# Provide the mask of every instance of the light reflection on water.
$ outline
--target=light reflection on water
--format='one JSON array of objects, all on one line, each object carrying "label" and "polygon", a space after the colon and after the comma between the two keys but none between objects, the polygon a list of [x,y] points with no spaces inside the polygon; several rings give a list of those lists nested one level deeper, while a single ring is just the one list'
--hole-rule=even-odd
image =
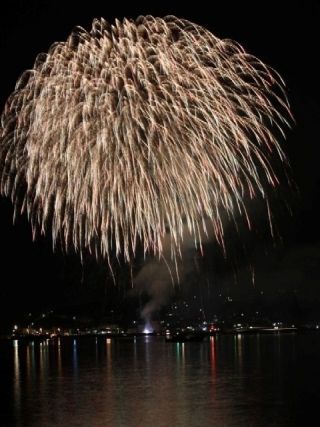
[{"label": "light reflection on water", "polygon": [[19,357],[18,344],[18,340],[13,340],[14,356],[14,388],[14,403],[15,409],[18,413],[20,410],[21,393],[20,384],[20,364]]},{"label": "light reflection on water", "polygon": [[299,425],[312,410],[320,398],[319,379],[320,335],[238,335],[212,337],[203,343],[166,343],[162,337],[139,337],[130,339],[92,338],[63,338],[42,343],[32,342],[26,344],[16,341],[8,343],[0,342],[1,396],[5,392],[8,397],[1,402],[12,402],[7,406],[8,422],[1,425],[34,426],[113,426],[117,427],[144,426],[258,426],[286,426]]}]

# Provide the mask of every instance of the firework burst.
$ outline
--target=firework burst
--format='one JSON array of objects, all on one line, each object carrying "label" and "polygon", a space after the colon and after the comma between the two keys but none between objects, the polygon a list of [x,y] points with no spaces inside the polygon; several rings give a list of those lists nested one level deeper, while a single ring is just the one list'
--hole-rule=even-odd
[{"label": "firework burst", "polygon": [[142,244],[145,252],[162,256],[164,235],[169,235],[173,258],[179,253],[185,227],[199,244],[209,221],[213,226],[215,239],[223,246],[223,216],[233,219],[240,214],[246,217],[246,200],[260,195],[265,198],[265,181],[275,187],[277,179],[270,163],[272,155],[285,159],[277,140],[275,129],[282,131],[290,114],[281,79],[278,74],[255,57],[248,54],[235,41],[219,39],[205,29],[190,22],[170,16],[162,19],[146,16],[133,21],[125,19],[112,25],[102,19],[94,20],[90,33],[78,27],[65,42],[54,44],[47,54],[38,55],[33,68],[22,75],[6,104],[1,119],[0,164],[1,194],[11,197],[16,212],[27,212],[34,234],[52,232],[54,244],[59,238],[67,249],[73,246],[81,253],[86,249],[109,258],[112,251],[130,261],[134,257],[138,244]]}]

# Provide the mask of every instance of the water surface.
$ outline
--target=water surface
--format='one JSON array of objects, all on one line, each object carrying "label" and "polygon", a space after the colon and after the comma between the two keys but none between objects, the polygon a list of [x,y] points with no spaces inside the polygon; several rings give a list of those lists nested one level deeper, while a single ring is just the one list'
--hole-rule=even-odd
[{"label": "water surface", "polygon": [[231,426],[286,426],[319,425],[311,418],[317,414],[320,403],[320,334],[296,334],[280,335],[225,335],[213,337],[202,343],[166,343],[162,337],[140,337],[135,339],[65,338],[47,344],[11,342],[0,342],[0,393],[2,426],[82,426],[87,427],[108,426],[112,427]]}]

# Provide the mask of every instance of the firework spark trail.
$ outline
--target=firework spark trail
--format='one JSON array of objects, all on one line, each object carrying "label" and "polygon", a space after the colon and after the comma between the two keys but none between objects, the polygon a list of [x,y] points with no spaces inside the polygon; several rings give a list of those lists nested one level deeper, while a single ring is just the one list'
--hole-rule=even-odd
[{"label": "firework spark trail", "polygon": [[142,243],[145,252],[161,256],[163,237],[170,232],[172,258],[179,255],[185,224],[198,245],[205,230],[204,218],[212,221],[215,239],[223,246],[222,215],[233,219],[239,214],[248,217],[244,200],[260,195],[265,198],[264,181],[275,187],[277,179],[269,161],[274,154],[285,160],[273,129],[282,129],[287,125],[290,112],[279,75],[255,57],[248,54],[235,41],[219,39],[202,27],[175,17],[155,18],[147,15],[132,21],[125,19],[110,26],[104,19],[94,20],[90,33],[78,27],[65,42],[54,44],[47,54],[38,55],[33,69],[22,75],[7,102],[1,118],[0,163],[1,193],[12,198],[16,211],[27,211],[35,235],[52,231],[53,243],[60,239],[68,249],[72,244],[81,254],[86,248],[109,259],[112,250],[129,261],[134,257],[138,243]]}]

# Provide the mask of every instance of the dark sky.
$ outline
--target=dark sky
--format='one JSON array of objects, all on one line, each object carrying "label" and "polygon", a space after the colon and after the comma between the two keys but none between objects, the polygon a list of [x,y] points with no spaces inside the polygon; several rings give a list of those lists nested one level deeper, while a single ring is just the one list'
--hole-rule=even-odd
[{"label": "dark sky", "polygon": [[[292,216],[279,211],[278,223],[282,238],[266,257],[260,243],[251,243],[249,256],[255,262],[257,273],[257,286],[278,288],[287,287],[298,288],[311,298],[320,296],[320,234],[318,206],[320,169],[318,164],[320,151],[318,126],[320,122],[319,87],[319,70],[318,66],[320,6],[318,1],[297,1],[233,2],[227,1],[187,2],[182,6],[176,6],[171,2],[150,2],[141,7],[138,2],[116,2],[112,7],[108,1],[30,1],[9,1],[7,7],[1,6],[1,82],[0,101],[2,109],[7,97],[13,89],[17,79],[24,70],[32,67],[36,55],[40,52],[46,52],[53,42],[65,40],[74,26],[80,25],[89,30],[92,18],[102,16],[109,21],[126,16],[133,18],[143,14],[161,16],[172,14],[186,18],[206,27],[221,38],[231,38],[241,43],[249,52],[254,54],[277,70],[286,81],[289,99],[296,122],[283,146],[290,160],[293,178],[299,190],[288,196],[293,212]],[[12,225],[12,206],[8,200],[0,198],[0,321],[4,324],[23,312],[74,300],[93,300],[99,292],[97,283],[107,280],[106,269],[90,260],[82,268],[77,255],[52,254],[50,239],[41,239],[33,243],[26,217],[19,218],[16,225]],[[240,264],[239,275],[241,281],[242,267]],[[206,269],[211,261],[205,261]],[[226,273],[222,281],[228,280]]]}]

